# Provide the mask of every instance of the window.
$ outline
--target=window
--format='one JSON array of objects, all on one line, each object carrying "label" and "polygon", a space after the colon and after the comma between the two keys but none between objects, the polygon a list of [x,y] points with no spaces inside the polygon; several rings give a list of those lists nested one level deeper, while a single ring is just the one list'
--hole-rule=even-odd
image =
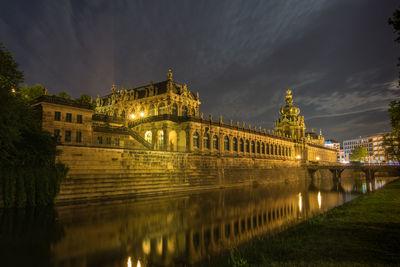
[{"label": "window", "polygon": [[257,152],[259,155],[260,151],[260,142],[257,142]]},{"label": "window", "polygon": [[251,152],[254,153],[255,153],[255,143],[253,140],[251,143]]},{"label": "window", "polygon": [[203,138],[204,146],[205,149],[210,149],[210,141],[209,134],[205,134]]},{"label": "window", "polygon": [[277,145],[275,145],[275,150],[274,148],[275,154],[275,155],[279,155],[276,153],[278,152],[277,149]]},{"label": "window", "polygon": [[218,137],[219,136],[215,135],[213,137],[213,148],[214,150],[218,150],[218,146],[219,148],[218,143]]},{"label": "window", "polygon": [[54,132],[54,136],[57,142],[60,142],[61,141],[60,130],[59,129],[55,129]]},{"label": "window", "polygon": [[279,146],[279,151],[278,155],[281,156],[282,155],[281,146]]},{"label": "window", "polygon": [[249,153],[250,151],[250,144],[249,140],[246,140],[246,152]]},{"label": "window", "polygon": [[233,151],[237,152],[238,148],[237,142],[237,138],[235,137],[234,136],[232,144],[233,148]]},{"label": "window", "polygon": [[240,139],[239,143],[240,151],[240,152],[244,152],[244,144],[243,139]]},{"label": "window", "polygon": [[195,109],[193,108],[192,107],[191,116],[195,116]]},{"label": "window", "polygon": [[145,134],[145,139],[148,143],[152,143],[152,132],[151,131],[147,131]]},{"label": "window", "polygon": [[270,154],[270,151],[269,146],[270,148],[269,144],[266,144],[266,154]]},{"label": "window", "polygon": [[125,115],[125,110],[122,110],[121,114],[121,118],[124,119],[125,119],[126,113]]},{"label": "window", "polygon": [[120,138],[115,138],[115,145],[118,146],[120,145]]},{"label": "window", "polygon": [[65,130],[65,142],[70,142],[71,140],[71,131],[67,130],[66,132]]},{"label": "window", "polygon": [[72,114],[70,113],[66,113],[66,122],[72,122]]},{"label": "window", "polygon": [[77,117],[77,123],[82,123],[83,122],[82,117],[83,116],[78,114]]},{"label": "window", "polygon": [[118,111],[116,110],[114,110],[113,115],[113,119],[116,119],[117,117]]},{"label": "window", "polygon": [[160,103],[158,107],[158,115],[161,115],[166,114],[166,107],[164,103]]},{"label": "window", "polygon": [[77,143],[81,143],[82,141],[82,132],[78,131],[76,133],[76,141]]},{"label": "window", "polygon": [[97,138],[97,142],[98,144],[102,144],[102,136],[98,136]]},{"label": "window", "polygon": [[111,137],[106,137],[106,143],[107,145],[111,145]]},{"label": "window", "polygon": [[154,116],[155,114],[155,109],[153,104],[149,107],[148,114],[150,116]]},{"label": "window", "polygon": [[176,103],[175,102],[172,106],[172,115],[176,115],[174,116],[178,115],[178,108]]},{"label": "window", "polygon": [[196,132],[194,132],[193,135],[193,147],[195,148],[199,148],[199,134]]},{"label": "window", "polygon": [[55,113],[54,120],[59,121],[61,120],[61,112],[56,111]]},{"label": "window", "polygon": [[230,150],[229,147],[229,140],[228,136],[225,136],[224,139],[224,149],[225,151],[229,151]]},{"label": "window", "polygon": [[187,116],[187,107],[186,106],[182,106],[182,116]]},{"label": "window", "polygon": [[263,142],[261,145],[261,150],[262,154],[265,154],[265,145]]}]

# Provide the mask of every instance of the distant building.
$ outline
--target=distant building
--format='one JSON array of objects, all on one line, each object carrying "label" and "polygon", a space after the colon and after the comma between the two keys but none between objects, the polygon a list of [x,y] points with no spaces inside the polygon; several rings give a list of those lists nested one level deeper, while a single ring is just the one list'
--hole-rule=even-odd
[{"label": "distant building", "polygon": [[337,151],[337,162],[344,163],[345,161],[343,148],[341,148],[341,143],[334,140],[330,139],[325,141],[324,146],[329,148],[334,149]]},{"label": "distant building", "polygon": [[369,163],[385,163],[389,164],[394,163],[390,160],[388,160],[385,154],[385,150],[383,144],[383,138],[386,133],[381,133],[370,136],[364,137],[348,140],[343,141],[343,147],[345,160],[349,162],[349,157],[351,153],[355,147],[359,146],[363,147],[367,149],[368,155],[365,161]]}]

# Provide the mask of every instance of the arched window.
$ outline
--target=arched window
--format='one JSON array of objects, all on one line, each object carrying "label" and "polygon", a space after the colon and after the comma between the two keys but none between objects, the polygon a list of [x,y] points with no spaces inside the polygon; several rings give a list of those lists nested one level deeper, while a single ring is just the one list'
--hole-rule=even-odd
[{"label": "arched window", "polygon": [[195,113],[195,109],[193,107],[191,111],[191,116],[195,116],[196,114]]},{"label": "arched window", "polygon": [[274,146],[275,145],[271,144],[271,153],[269,154],[274,155]]},{"label": "arched window", "polygon": [[142,106],[139,111],[139,115],[140,117],[144,117],[145,115],[145,110],[143,106]]},{"label": "arched window", "polygon": [[246,140],[246,152],[249,153],[250,151],[250,144],[249,140]]},{"label": "arched window", "polygon": [[229,151],[230,150],[229,147],[229,140],[228,136],[225,136],[224,139],[224,149],[225,151]]},{"label": "arched window", "polygon": [[270,148],[268,147],[270,147],[268,143],[266,145],[266,154],[269,155],[270,153]]},{"label": "arched window", "polygon": [[172,115],[178,115],[178,108],[176,103],[175,102],[172,106]]},{"label": "arched window", "polygon": [[186,106],[182,106],[182,116],[187,116],[188,115],[187,112],[188,114],[187,107]]},{"label": "arched window", "polygon": [[292,151],[290,147],[289,150],[289,156],[292,156]]},{"label": "arched window", "polygon": [[288,149],[289,148],[285,147],[285,155],[287,158],[288,154]]},{"label": "arched window", "polygon": [[254,153],[255,153],[255,143],[253,140],[251,143],[251,152]]},{"label": "arched window", "polygon": [[199,136],[198,132],[194,132],[193,135],[193,148],[199,148]]},{"label": "arched window", "polygon": [[282,154],[281,146],[279,146],[278,150],[279,148],[279,152],[278,155],[281,156]]},{"label": "arched window", "polygon": [[154,116],[155,114],[155,108],[153,104],[151,104],[148,111],[148,115],[150,116]]},{"label": "arched window", "polygon": [[260,151],[260,142],[257,141],[257,152],[259,155]]},{"label": "arched window", "polygon": [[133,119],[135,118],[135,110],[136,109],[132,108],[129,114],[130,118]]},{"label": "arched window", "polygon": [[161,115],[166,114],[166,107],[164,103],[163,102],[159,104],[158,109],[158,115]]},{"label": "arched window", "polygon": [[160,131],[158,135],[158,143],[160,148],[163,148],[164,146],[164,132],[162,131]]},{"label": "arched window", "polygon": [[232,145],[233,149],[233,151],[237,152],[238,148],[237,139],[235,136],[233,139]]},{"label": "arched window", "polygon": [[242,137],[239,141],[239,144],[240,152],[244,152],[244,143]]},{"label": "arched window", "polygon": [[277,147],[277,145],[275,145],[274,151],[276,156],[277,155],[279,154],[276,152],[278,152]]},{"label": "arched window", "polygon": [[265,154],[265,144],[263,143],[262,142],[261,147],[262,154]]},{"label": "arched window", "polygon": [[125,110],[122,110],[121,114],[121,118],[124,119],[125,119],[126,113],[125,115]]},{"label": "arched window", "polygon": [[203,138],[204,148],[206,149],[210,149],[210,139],[209,134],[205,134]]},{"label": "arched window", "polygon": [[151,131],[147,131],[145,134],[145,140],[150,143],[152,143],[152,132]]},{"label": "arched window", "polygon": [[118,110],[114,110],[113,117],[113,119],[116,119],[118,115]]},{"label": "arched window", "polygon": [[213,148],[214,150],[218,150],[218,137],[219,136],[215,135],[213,137]]}]

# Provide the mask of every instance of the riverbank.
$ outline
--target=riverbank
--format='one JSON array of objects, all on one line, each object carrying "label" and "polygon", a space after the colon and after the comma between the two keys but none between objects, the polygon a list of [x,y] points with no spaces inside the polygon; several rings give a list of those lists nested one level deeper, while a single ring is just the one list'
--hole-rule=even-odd
[{"label": "riverbank", "polygon": [[254,265],[271,266],[295,266],[329,266],[393,265],[400,264],[400,179],[387,185],[381,190],[365,195],[334,209],[299,224],[271,238],[261,238],[239,247],[224,257],[219,257],[211,261],[211,265],[220,266],[249,266]]}]

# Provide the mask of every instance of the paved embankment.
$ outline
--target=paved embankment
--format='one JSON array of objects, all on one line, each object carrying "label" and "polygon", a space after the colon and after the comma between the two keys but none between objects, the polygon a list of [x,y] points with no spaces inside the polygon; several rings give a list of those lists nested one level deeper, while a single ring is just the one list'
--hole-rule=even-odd
[{"label": "paved embankment", "polygon": [[240,247],[224,257],[220,257],[212,261],[211,265],[244,266],[252,265],[271,266],[355,266],[400,265],[400,179],[387,185],[381,190],[365,195],[332,210],[303,222],[271,238],[262,238]]}]

